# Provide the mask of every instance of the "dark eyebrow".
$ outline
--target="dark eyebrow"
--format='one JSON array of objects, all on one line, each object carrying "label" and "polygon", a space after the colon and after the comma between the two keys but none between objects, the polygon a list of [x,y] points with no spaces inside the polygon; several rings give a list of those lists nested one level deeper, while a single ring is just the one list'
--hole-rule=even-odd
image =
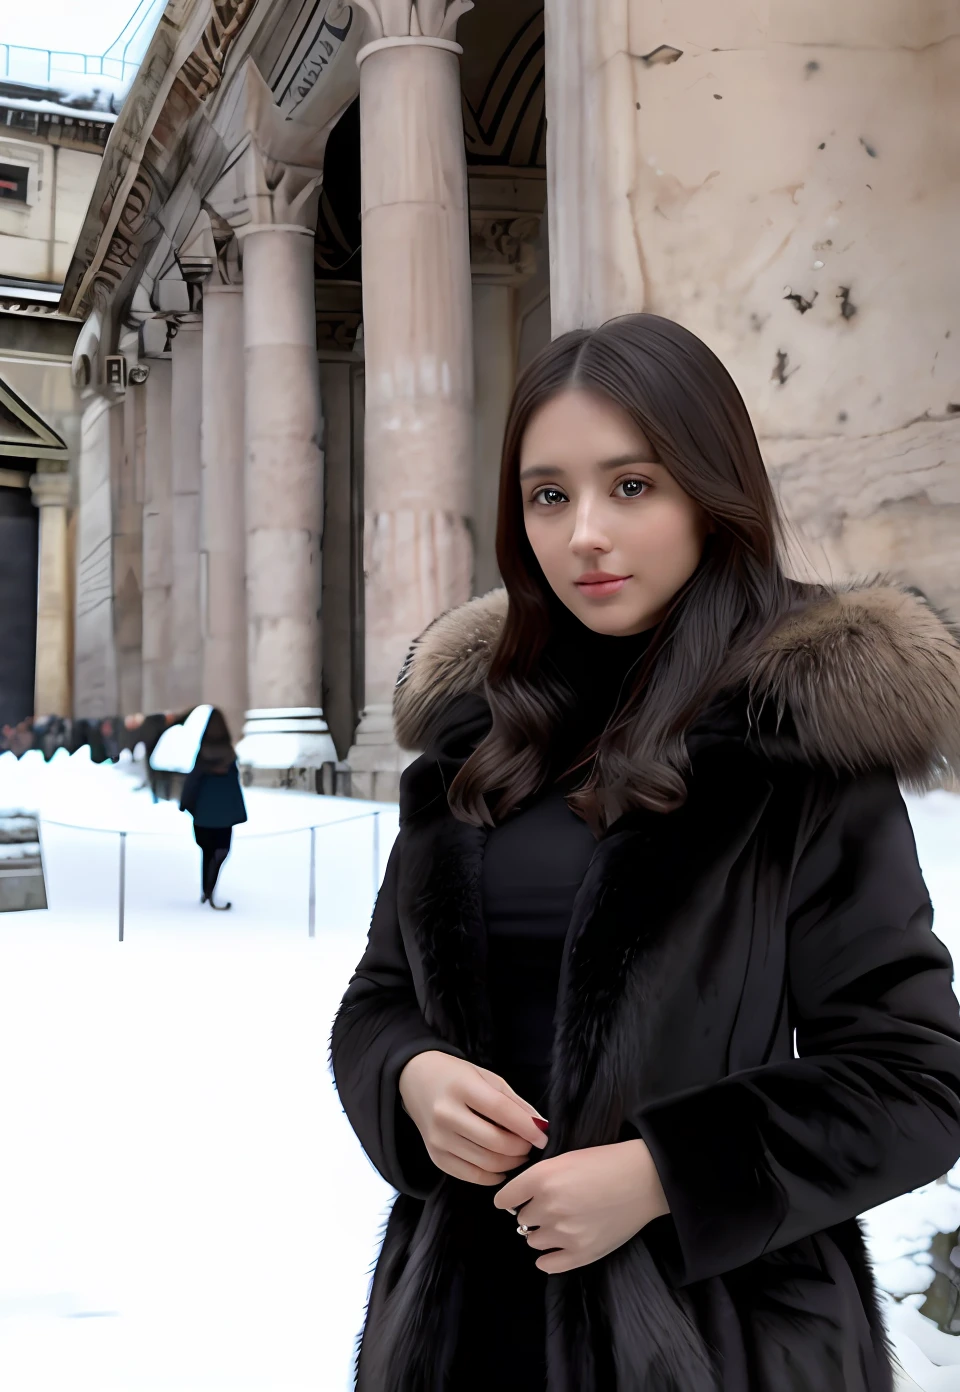
[{"label": "dark eyebrow", "polygon": [[[611,470],[633,464],[651,464],[659,462],[652,459],[645,459],[631,452],[626,454],[599,461],[598,467],[603,470]],[[562,476],[564,472],[562,466],[536,465],[522,471],[519,475],[520,482],[532,479]]]}]

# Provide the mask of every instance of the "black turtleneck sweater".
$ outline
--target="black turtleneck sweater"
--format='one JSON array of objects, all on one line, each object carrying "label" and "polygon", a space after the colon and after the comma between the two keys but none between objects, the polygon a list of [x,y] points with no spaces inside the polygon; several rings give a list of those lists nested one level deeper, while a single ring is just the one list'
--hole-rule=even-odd
[{"label": "black turtleneck sweater", "polygon": [[513,1088],[547,1116],[547,1090],[561,960],[574,900],[597,842],[586,823],[568,807],[565,798],[587,770],[568,778],[559,777],[594,736],[598,735],[626,696],[636,668],[649,643],[649,632],[619,638],[597,634],[565,610],[558,620],[543,660],[554,665],[575,696],[570,718],[556,734],[549,783],[517,813],[490,832],[485,845],[482,878],[483,907],[488,934],[488,988],[494,1022],[495,1066]]},{"label": "black turtleneck sweater", "polygon": [[[632,671],[648,647],[648,633],[619,638],[596,634],[566,611],[558,617],[543,663],[552,662],[575,694],[571,715],[556,734],[548,784],[513,816],[490,831],[485,842],[481,886],[487,933],[487,982],[494,1023],[495,1069],[549,1120],[547,1096],[561,960],[574,900],[597,843],[588,826],[563,800],[587,770],[560,782],[556,779],[605,725],[628,690]],[[516,1220],[493,1208],[488,1189],[476,1187],[474,1224],[465,1245],[465,1278],[454,1340],[456,1352],[449,1386],[468,1392],[497,1388],[499,1392],[542,1392],[546,1385],[545,1338],[545,1276],[535,1265],[537,1254],[516,1235]]]}]

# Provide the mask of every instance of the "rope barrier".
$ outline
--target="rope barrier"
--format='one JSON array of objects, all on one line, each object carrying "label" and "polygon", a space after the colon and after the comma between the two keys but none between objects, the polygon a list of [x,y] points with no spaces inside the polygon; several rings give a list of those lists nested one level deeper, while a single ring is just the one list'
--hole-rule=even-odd
[{"label": "rope barrier", "polygon": [[[24,815],[33,816],[40,822],[45,825],[112,835],[132,835],[150,837],[176,836],[180,830],[156,831],[133,828],[106,828],[66,822],[47,817],[41,813],[27,811]],[[334,819],[317,824],[308,824],[269,832],[253,833],[241,833],[241,839],[246,840],[270,839],[279,836],[296,834],[300,832],[321,830],[325,828],[380,816],[380,809],[375,811],[345,818]]]},{"label": "rope barrier", "polygon": [[[362,820],[373,820],[373,846],[372,883],[374,903],[379,890],[380,832],[381,808],[373,811],[305,826],[282,829],[275,831],[242,835],[240,840],[251,841],[309,832],[310,838],[308,921],[308,936],[315,938],[316,906],[316,831]],[[131,829],[92,827],[49,818],[38,812],[27,813],[35,817],[41,828],[48,826],[119,836],[119,881],[118,914],[119,941],[124,942],[126,907],[126,846],[128,836],[160,837],[177,835],[177,831],[159,832]]]}]

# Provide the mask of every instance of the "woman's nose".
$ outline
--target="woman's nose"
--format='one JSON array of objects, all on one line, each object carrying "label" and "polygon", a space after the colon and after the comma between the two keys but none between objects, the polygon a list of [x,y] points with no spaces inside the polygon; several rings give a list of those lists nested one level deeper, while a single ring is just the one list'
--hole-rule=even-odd
[{"label": "woman's nose", "polygon": [[602,524],[599,505],[593,500],[583,500],[578,506],[575,516],[573,530],[570,541],[571,550],[577,553],[587,551],[608,550],[610,545],[609,538]]}]

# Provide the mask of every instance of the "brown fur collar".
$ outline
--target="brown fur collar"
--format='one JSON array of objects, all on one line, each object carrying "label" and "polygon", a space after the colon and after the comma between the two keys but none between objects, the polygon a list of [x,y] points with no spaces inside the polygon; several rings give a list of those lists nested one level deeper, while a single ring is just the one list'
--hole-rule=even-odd
[{"label": "brown fur collar", "polygon": [[[872,582],[822,592],[805,609],[786,618],[756,653],[747,681],[755,705],[773,702],[779,714],[790,712],[802,757],[812,765],[824,765],[837,771],[860,772],[876,767],[891,767],[905,785],[922,790],[960,776],[960,644],[951,628],[920,596],[894,584]],[[395,735],[402,749],[421,750],[433,716],[451,697],[481,689],[507,608],[507,593],[501,587],[441,615],[413,642],[396,684],[393,706]]]}]

